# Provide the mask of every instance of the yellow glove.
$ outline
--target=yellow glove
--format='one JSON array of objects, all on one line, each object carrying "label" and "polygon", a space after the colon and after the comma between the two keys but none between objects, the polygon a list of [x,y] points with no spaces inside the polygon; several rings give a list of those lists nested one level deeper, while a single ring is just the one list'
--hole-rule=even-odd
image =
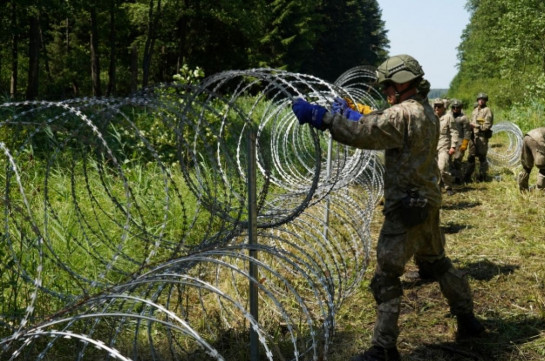
[{"label": "yellow glove", "polygon": [[373,108],[367,105],[359,103],[359,102],[355,104],[354,103],[350,98],[344,98],[350,108],[360,113],[365,115],[375,110]]},{"label": "yellow glove", "polygon": [[463,152],[466,150],[468,145],[469,141],[468,139],[463,139],[462,143],[459,150]]},{"label": "yellow glove", "polygon": [[356,104],[357,110],[358,112],[365,115],[371,113],[374,109],[371,107],[367,105],[359,103]]}]

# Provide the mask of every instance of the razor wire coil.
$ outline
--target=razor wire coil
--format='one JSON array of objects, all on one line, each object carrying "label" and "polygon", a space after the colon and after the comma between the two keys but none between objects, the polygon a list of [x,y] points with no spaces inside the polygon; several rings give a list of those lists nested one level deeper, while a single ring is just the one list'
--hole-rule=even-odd
[{"label": "razor wire coil", "polygon": [[[48,360],[69,349],[75,360],[106,358],[124,360],[143,358],[152,360],[233,359],[248,358],[229,345],[246,338],[249,328],[255,331],[266,359],[325,360],[334,330],[337,311],[363,278],[369,259],[371,219],[383,191],[381,152],[352,149],[331,141],[329,135],[298,124],[291,110],[292,100],[298,96],[327,107],[339,96],[380,109],[383,100],[372,86],[375,74],[369,67],[358,67],[345,72],[333,84],[309,75],[270,69],[253,69],[215,74],[196,86],[167,84],[143,90],[127,98],[81,98],[57,102],[33,101],[0,104],[0,128],[11,137],[1,141],[4,188],[2,250],[0,257],[9,262],[1,277],[5,301],[0,307],[0,356],[9,360]],[[248,245],[247,173],[249,132],[257,132],[257,195],[258,245]],[[261,313],[258,321],[248,311],[248,284],[257,286]],[[258,268],[258,278],[251,276],[247,267],[251,260]],[[251,259],[249,251],[258,251],[259,259]]]}]

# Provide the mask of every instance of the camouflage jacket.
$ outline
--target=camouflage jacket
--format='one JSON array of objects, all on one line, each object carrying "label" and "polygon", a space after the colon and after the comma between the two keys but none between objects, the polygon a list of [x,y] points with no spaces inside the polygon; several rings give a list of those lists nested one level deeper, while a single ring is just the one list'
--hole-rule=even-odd
[{"label": "camouflage jacket", "polygon": [[457,128],[459,135],[460,138],[469,140],[471,137],[472,131],[470,126],[469,125],[469,121],[467,117],[464,113],[461,113],[457,115],[457,116],[453,114],[455,127]]},{"label": "camouflage jacket", "polygon": [[440,124],[438,143],[437,150],[440,151],[447,151],[452,147],[456,148],[459,143],[459,133],[457,128],[455,125],[455,121],[452,113],[448,112],[443,115],[439,120]]},{"label": "camouflage jacket", "polygon": [[537,144],[536,150],[540,153],[544,155],[545,155],[545,127],[539,127],[541,128],[536,128],[529,131],[529,132],[525,134],[533,139],[534,139]]},{"label": "camouflage jacket", "polygon": [[478,105],[472,112],[471,123],[473,126],[473,131],[475,135],[479,136],[483,136],[483,132],[492,128],[493,122],[494,117],[492,112],[489,107],[480,108]]},{"label": "camouflage jacket", "polygon": [[441,193],[438,185],[439,173],[436,157],[439,128],[439,122],[427,99],[414,97],[382,111],[376,111],[363,116],[357,121],[352,121],[339,114],[331,113],[326,113],[323,119],[325,127],[329,129],[333,139],[341,143],[363,149],[380,150],[385,150],[384,192],[385,202],[384,209],[385,213],[399,205],[400,200],[407,196],[409,191],[418,191],[419,195],[426,198],[431,205],[439,207],[441,203]]}]

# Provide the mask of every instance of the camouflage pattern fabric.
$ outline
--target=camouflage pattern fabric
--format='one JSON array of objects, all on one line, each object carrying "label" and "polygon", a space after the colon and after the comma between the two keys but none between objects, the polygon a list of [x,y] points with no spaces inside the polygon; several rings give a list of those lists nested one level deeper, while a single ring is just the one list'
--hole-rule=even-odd
[{"label": "camouflage pattern fabric", "polygon": [[[403,273],[407,262],[414,256],[421,264],[431,264],[447,260],[444,249],[445,239],[440,227],[440,218],[441,195],[439,187],[439,172],[436,159],[439,134],[439,122],[426,98],[413,98],[382,111],[377,111],[363,116],[358,122],[350,121],[339,114],[326,113],[323,120],[335,140],[348,145],[364,149],[385,150],[384,192],[385,196],[384,212],[385,218],[377,245],[377,266],[372,284],[372,290],[378,305],[377,319],[372,344],[387,348],[394,347],[399,333],[398,324],[402,290],[399,278]],[[473,304],[468,282],[460,272],[453,268],[449,261],[448,268],[433,274],[440,284],[442,293],[448,300],[451,310],[455,314],[463,314],[472,312]],[[402,200],[412,189],[427,199],[430,206],[428,216],[419,224],[409,227],[402,220],[403,213],[399,211]]]},{"label": "camouflage pattern fabric", "polygon": [[465,151],[460,149],[462,142],[465,141],[469,143],[473,132],[469,124],[469,120],[466,115],[462,111],[458,114],[453,114],[454,120],[454,124],[459,133],[460,141],[456,149],[456,153],[451,157],[452,164],[452,168],[451,172],[454,178],[461,180],[462,178],[462,162],[464,157]]},{"label": "camouflage pattern fabric", "polygon": [[468,152],[468,166],[465,177],[467,182],[468,181],[475,168],[475,158],[479,158],[479,178],[485,178],[488,168],[487,156],[488,148],[488,139],[485,135],[485,131],[490,130],[493,124],[493,114],[489,107],[480,108],[478,105],[473,111],[470,123],[473,128],[473,136],[469,143]]},{"label": "camouflage pattern fabric", "polygon": [[324,124],[329,129],[333,139],[341,143],[363,149],[385,150],[384,194],[385,202],[384,211],[387,212],[395,207],[410,191],[415,190],[432,205],[440,206],[441,200],[440,190],[438,186],[439,174],[435,157],[438,139],[439,123],[431,107],[426,99],[417,100],[412,98],[382,111],[376,111],[364,116],[357,122],[351,121],[339,114],[326,113],[323,119]]},{"label": "camouflage pattern fabric", "polygon": [[458,129],[455,125],[455,121],[451,112],[446,112],[440,119],[440,127],[437,150],[438,152],[438,165],[442,182],[447,190],[452,189],[454,178],[450,171],[450,157],[449,151],[452,147],[456,149],[460,142]]},{"label": "camouflage pattern fabric", "polygon": [[523,169],[518,176],[518,185],[521,190],[527,190],[530,173],[534,166],[540,171],[538,172],[536,185],[538,189],[545,189],[545,127],[537,128],[530,131],[526,134],[523,140],[523,145],[521,157],[521,164]]}]

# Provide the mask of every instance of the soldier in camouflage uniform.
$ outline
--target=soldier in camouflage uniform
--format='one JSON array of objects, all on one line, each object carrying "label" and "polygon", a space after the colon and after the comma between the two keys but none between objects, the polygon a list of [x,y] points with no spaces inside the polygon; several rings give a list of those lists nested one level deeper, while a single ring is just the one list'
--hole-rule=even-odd
[{"label": "soldier in camouflage uniform", "polygon": [[450,106],[454,120],[454,124],[458,132],[460,141],[458,143],[456,151],[451,159],[452,161],[452,174],[455,178],[454,183],[458,184],[462,184],[462,161],[472,135],[472,130],[469,124],[469,120],[462,110],[462,102],[457,99],[452,99]]},{"label": "soldier in camouflage uniform", "polygon": [[459,140],[459,136],[458,131],[454,123],[454,117],[450,112],[446,113],[446,100],[436,99],[433,104],[435,113],[439,119],[440,124],[437,150],[438,152],[438,165],[441,177],[441,181],[448,195],[453,195],[454,193],[452,187],[454,182],[454,178],[450,172],[451,156],[455,154]]},{"label": "soldier in camouflage uniform", "polygon": [[469,143],[468,163],[464,178],[465,182],[471,182],[472,176],[476,166],[475,159],[479,158],[479,174],[477,179],[484,182],[487,178],[488,163],[487,161],[488,141],[492,134],[492,127],[494,118],[491,109],[487,106],[488,96],[486,93],[479,93],[477,97],[478,106],[473,110],[470,122],[470,126],[473,130],[473,135]]},{"label": "soldier in camouflage uniform", "polygon": [[428,82],[423,79],[424,72],[418,62],[409,55],[398,55],[387,59],[377,70],[378,83],[392,107],[362,115],[344,107],[340,111],[329,112],[326,108],[309,103],[301,99],[294,101],[292,108],[300,123],[307,123],[320,130],[329,130],[333,139],[344,144],[364,149],[385,150],[384,195],[385,200],[383,211],[385,217],[377,245],[377,265],[371,284],[371,289],[378,305],[377,318],[371,347],[365,352],[354,357],[356,361],[401,360],[396,344],[399,331],[398,324],[403,290],[400,279],[406,264],[413,256],[420,270],[424,270],[439,282],[441,291],[448,301],[452,313],[457,316],[459,338],[478,335],[484,328],[474,315],[472,297],[468,281],[460,271],[454,268],[450,260],[445,254],[445,239],[440,227],[441,194],[438,182],[439,174],[436,158],[439,123],[426,97],[427,92],[418,91]]},{"label": "soldier in camouflage uniform", "polygon": [[521,157],[521,164],[523,169],[518,176],[518,183],[520,191],[527,191],[530,174],[531,171],[534,166],[538,168],[539,172],[537,178],[536,187],[541,190],[545,189],[545,127],[541,127],[532,130],[525,134],[523,141],[523,145]]}]

